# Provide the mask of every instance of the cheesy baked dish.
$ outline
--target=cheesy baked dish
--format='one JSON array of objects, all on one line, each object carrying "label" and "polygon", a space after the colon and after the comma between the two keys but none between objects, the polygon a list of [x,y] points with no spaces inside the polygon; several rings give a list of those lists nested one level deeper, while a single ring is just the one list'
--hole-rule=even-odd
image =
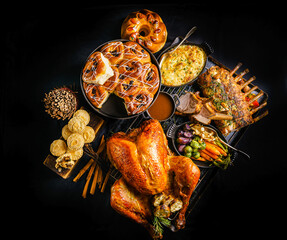
[{"label": "cheesy baked dish", "polygon": [[206,55],[203,49],[196,45],[182,45],[174,51],[170,53],[166,53],[163,59],[161,64],[162,84],[173,87],[183,85],[189,82],[197,77],[201,72],[205,65],[206,59]]}]

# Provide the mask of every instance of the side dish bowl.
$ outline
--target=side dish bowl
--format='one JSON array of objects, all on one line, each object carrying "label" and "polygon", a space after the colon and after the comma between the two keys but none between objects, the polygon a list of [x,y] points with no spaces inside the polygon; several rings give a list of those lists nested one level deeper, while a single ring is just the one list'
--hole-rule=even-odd
[{"label": "side dish bowl", "polygon": [[[162,75],[162,85],[169,87],[178,87],[189,84],[192,84],[197,78],[204,70],[208,57],[213,51],[212,47],[208,43],[204,42],[200,44],[190,43],[192,42],[185,41],[176,51],[169,54],[179,43],[173,44],[162,52],[158,57],[160,70]],[[182,47],[183,49],[187,46],[194,49],[199,50],[201,57],[202,58],[195,61],[193,59],[189,59],[185,51],[180,52]],[[169,61],[165,67],[165,61]],[[181,55],[186,55],[182,58]],[[195,68],[197,69],[193,69],[193,65]],[[199,67],[194,65],[199,65]]]},{"label": "side dish bowl", "polygon": [[[173,149],[178,155],[184,155],[184,153],[179,151],[179,144],[183,144],[182,143],[178,143],[178,139],[180,134],[179,132],[185,127],[183,126],[189,125],[192,123],[190,122],[185,122],[179,125],[174,124],[170,125],[170,126],[167,131],[166,136],[171,140]],[[212,162],[208,161],[202,161],[192,158],[192,160],[198,167],[207,168],[215,167],[215,166]],[[225,138],[218,129],[211,125],[204,125],[200,124],[204,127],[205,126],[211,128],[215,131],[216,131],[220,139],[221,138],[224,142],[228,142],[227,141]],[[230,162],[231,164],[234,160],[236,153],[230,148],[228,148],[228,152],[230,155]],[[186,138],[188,137],[192,137],[192,136],[186,136]],[[208,135],[208,132],[205,133]],[[197,135],[194,135],[193,137],[195,136]],[[189,143],[186,144],[189,145]]]}]

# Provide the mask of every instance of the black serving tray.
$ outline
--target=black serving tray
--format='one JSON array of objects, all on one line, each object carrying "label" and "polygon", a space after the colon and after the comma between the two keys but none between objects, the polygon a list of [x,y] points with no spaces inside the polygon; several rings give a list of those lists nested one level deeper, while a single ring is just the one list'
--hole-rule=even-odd
[{"label": "black serving tray", "polygon": [[[218,167],[208,168],[199,166],[201,173],[201,175],[197,185],[190,199],[190,203],[187,210],[186,217],[188,217],[192,211],[192,210],[204,192],[213,180],[219,169]],[[140,114],[135,117],[131,119],[121,120],[114,120],[108,130],[107,138],[113,134],[120,131],[127,132],[134,128],[139,127],[141,123],[147,119],[143,114]],[[161,85],[160,91],[166,92],[170,94],[176,94],[180,97],[181,95],[185,94],[186,91],[191,92],[200,91],[199,87],[196,82],[189,85],[185,85],[178,87],[169,87]],[[250,126],[245,127],[238,130],[239,131],[232,132],[227,136],[225,136],[226,141],[232,146],[236,146],[246,131]],[[179,125],[190,120],[186,117],[175,115],[168,120],[160,123],[161,124],[165,133],[172,124]],[[221,63],[209,54],[207,61],[204,72],[211,67],[217,65],[230,71],[231,69]],[[255,91],[255,95],[260,93],[262,96],[257,100],[260,104],[267,103],[268,95],[260,89],[258,87]],[[121,173],[114,168],[110,173],[110,177],[109,179],[112,183],[121,177]],[[99,163],[103,171],[107,172],[110,167],[107,160],[99,158]],[[262,108],[252,116],[261,118],[267,115],[268,113],[267,109]],[[177,44],[181,41],[181,37],[177,37],[169,47],[169,48]],[[233,151],[232,162],[233,164],[236,160],[237,156],[237,152]],[[171,139],[168,139],[169,145],[172,150],[172,144]],[[256,86],[251,83],[248,86],[252,87]],[[171,227],[171,231],[175,229],[174,227]],[[226,171],[228,171],[228,168],[233,166],[229,166]],[[243,80],[247,80],[243,78]],[[92,155],[89,156],[93,157]]]}]

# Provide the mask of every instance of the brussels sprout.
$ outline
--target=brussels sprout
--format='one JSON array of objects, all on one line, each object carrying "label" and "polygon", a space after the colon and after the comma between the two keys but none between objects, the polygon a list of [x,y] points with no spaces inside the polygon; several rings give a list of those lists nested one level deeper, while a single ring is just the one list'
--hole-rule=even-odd
[{"label": "brussels sprout", "polygon": [[193,140],[198,141],[201,139],[198,135],[196,135]]},{"label": "brussels sprout", "polygon": [[193,151],[192,156],[197,159],[200,157],[200,153],[198,152],[194,152]]},{"label": "brussels sprout", "polygon": [[184,149],[185,154],[186,153],[188,153],[192,152],[192,150],[191,146],[187,145]]},{"label": "brussels sprout", "polygon": [[206,148],[206,144],[207,143],[203,142],[201,143],[200,144],[199,150],[200,148],[200,150],[204,150]]},{"label": "brussels sprout", "polygon": [[190,144],[191,147],[194,148],[199,148],[200,147],[199,143],[195,140],[192,140]]},{"label": "brussels sprout", "polygon": [[188,152],[183,155],[189,158],[192,156],[192,153],[190,152]]}]

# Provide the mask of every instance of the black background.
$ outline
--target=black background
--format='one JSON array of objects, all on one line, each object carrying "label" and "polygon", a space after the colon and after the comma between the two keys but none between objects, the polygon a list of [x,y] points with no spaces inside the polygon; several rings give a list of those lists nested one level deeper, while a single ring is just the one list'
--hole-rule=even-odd
[{"label": "black background", "polygon": [[127,239],[149,239],[148,235],[144,228],[117,214],[109,205],[109,188],[102,194],[98,192],[84,200],[81,195],[84,184],[84,179],[74,184],[71,179],[63,180],[42,164],[49,151],[49,145],[55,139],[59,138],[62,123],[49,117],[44,111],[43,102],[44,94],[55,87],[74,84],[78,85],[81,68],[90,52],[99,45],[107,41],[120,38],[120,28],[123,20],[130,12],[145,8],[157,12],[165,22],[168,32],[167,46],[177,36],[184,36],[191,27],[197,26],[198,30],[189,40],[198,43],[206,40],[215,50],[213,56],[231,69],[240,61],[250,70],[250,74],[257,77],[254,83],[269,94],[268,108],[269,115],[249,128],[237,147],[249,153],[253,158],[249,161],[238,158],[234,166],[225,171],[220,171],[187,220],[186,228],[176,233],[165,230],[165,239],[189,239],[213,237],[227,238],[252,236],[261,237],[269,235],[274,237],[285,232],[286,200],[286,126],[285,122],[286,98],[286,19],[282,6],[278,6],[271,3],[267,6],[240,3],[231,5],[195,3],[185,4],[129,4],[73,6],[73,8],[42,6],[40,8],[13,6],[6,9],[8,17],[4,19],[5,61],[5,74],[1,82],[1,149],[3,158],[2,175],[3,197],[5,201],[1,208],[9,214],[4,216],[9,233],[13,235],[48,237],[87,237],[95,239],[116,239],[121,236]]}]

